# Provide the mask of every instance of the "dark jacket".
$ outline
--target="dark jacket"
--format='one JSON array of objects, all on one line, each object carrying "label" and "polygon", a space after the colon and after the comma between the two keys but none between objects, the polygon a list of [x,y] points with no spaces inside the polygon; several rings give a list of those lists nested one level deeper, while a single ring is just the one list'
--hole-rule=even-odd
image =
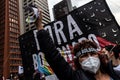
[{"label": "dark jacket", "polygon": [[[47,61],[48,62],[55,73],[60,80],[95,80],[95,77],[94,79],[93,75],[85,73],[82,69],[77,70],[75,71],[70,67],[69,63],[66,62],[65,59],[64,59],[56,48],[55,45],[52,40],[48,32],[44,30],[40,30],[37,35],[38,35],[37,37],[39,42],[40,48],[43,53],[45,53],[45,57]],[[108,70],[108,74],[115,80],[120,80],[120,78],[115,74],[111,65],[109,64]]]}]

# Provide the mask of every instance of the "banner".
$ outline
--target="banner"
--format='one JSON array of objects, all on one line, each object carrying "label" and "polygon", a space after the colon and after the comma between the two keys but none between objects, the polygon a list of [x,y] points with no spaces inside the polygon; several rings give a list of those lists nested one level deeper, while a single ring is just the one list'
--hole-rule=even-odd
[{"label": "banner", "polygon": [[[100,38],[98,38],[100,42],[102,38],[111,43],[108,43],[110,44],[114,43],[114,44],[119,42],[120,40],[120,36],[119,38],[120,32],[120,28],[111,12],[105,1],[106,0],[94,0],[78,8],[71,12],[67,15],[58,20],[44,26],[47,31],[48,29],[48,33],[49,32],[54,42],[58,48],[63,50],[64,48],[68,48],[69,45],[74,45],[76,41],[77,42],[78,42],[84,39],[88,39],[97,41],[94,39],[98,37]],[[101,44],[102,46],[104,45],[102,44]],[[105,44],[105,45],[109,45],[107,44]]]},{"label": "banner", "polygon": [[31,30],[24,34],[19,37],[20,47],[22,58],[22,62],[24,71],[24,75],[26,80],[33,80],[33,79],[37,74],[41,74],[40,77],[45,76],[51,75],[54,74],[53,71],[45,59],[44,55],[41,51],[40,53],[40,48],[38,44],[37,38],[35,37],[37,37],[36,32],[37,34],[37,30]]},{"label": "banner", "polygon": [[[112,44],[114,45],[119,42],[120,42],[120,36],[119,38],[120,32],[120,28],[117,23],[115,19],[107,5],[105,1],[106,0],[94,0],[78,8],[66,15],[60,19],[56,21],[50,23],[44,26],[44,29],[48,31],[58,50],[60,50],[61,54],[65,57],[66,61],[70,62],[70,65],[74,66],[73,61],[74,56],[73,56],[69,54],[70,49],[71,45],[73,47],[76,43],[81,41],[82,40],[88,39],[97,43],[99,47],[99,50],[106,45]],[[27,80],[31,80],[34,72],[37,71],[37,70],[46,75],[48,75],[52,74],[52,71],[48,64],[47,66],[46,64],[47,64],[44,58],[44,56],[42,52],[39,52],[40,49],[36,38],[35,32],[37,32],[34,30],[32,30],[24,34],[19,37],[20,47],[22,56],[24,72],[26,79]],[[69,52],[66,52],[67,51]]]}]

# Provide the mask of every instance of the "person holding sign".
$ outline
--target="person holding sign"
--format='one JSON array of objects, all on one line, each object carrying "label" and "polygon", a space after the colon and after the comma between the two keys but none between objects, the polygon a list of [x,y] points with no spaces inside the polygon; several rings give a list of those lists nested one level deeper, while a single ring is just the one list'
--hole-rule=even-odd
[{"label": "person holding sign", "polygon": [[57,49],[50,36],[48,32],[45,30],[44,29],[42,25],[42,18],[41,13],[39,18],[38,18],[36,23],[38,31],[37,36],[39,43],[41,52],[43,52],[47,61],[57,76],[60,80],[120,80],[120,78],[114,71],[111,64],[109,64],[106,66],[103,65],[102,63],[103,63],[100,57],[99,51],[97,49],[98,47],[95,42],[93,42],[89,40],[84,40],[77,44],[76,45],[73,49],[72,51],[74,54],[76,58],[76,63],[77,69],[75,70],[73,70],[71,66],[65,60]]}]

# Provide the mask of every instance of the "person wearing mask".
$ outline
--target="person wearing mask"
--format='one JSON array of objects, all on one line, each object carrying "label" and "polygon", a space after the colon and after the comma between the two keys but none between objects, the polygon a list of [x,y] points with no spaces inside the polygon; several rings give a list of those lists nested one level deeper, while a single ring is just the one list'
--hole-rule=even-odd
[{"label": "person wearing mask", "polygon": [[40,17],[37,19],[36,24],[38,31],[37,36],[39,43],[41,51],[45,54],[45,57],[47,61],[57,76],[60,80],[120,80],[120,76],[119,78],[118,75],[114,72],[113,68],[108,68],[111,67],[112,65],[105,66],[108,67],[104,69],[105,68],[101,65],[104,65],[101,63],[104,63],[100,60],[101,58],[99,56],[99,51],[97,51],[97,45],[93,42],[89,40],[84,40],[76,45],[73,49],[72,51],[76,57],[76,61],[77,69],[73,70],[71,66],[70,66],[68,62],[66,62],[66,61],[57,49],[51,38],[49,34],[46,30],[43,29],[42,24],[41,25],[42,19],[41,15],[40,13]]}]

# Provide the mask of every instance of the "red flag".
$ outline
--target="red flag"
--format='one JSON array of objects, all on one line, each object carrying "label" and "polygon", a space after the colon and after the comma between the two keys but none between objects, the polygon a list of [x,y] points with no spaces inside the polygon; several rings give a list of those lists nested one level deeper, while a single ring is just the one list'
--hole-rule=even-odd
[{"label": "red flag", "polygon": [[103,37],[98,37],[97,35],[97,39],[100,44],[100,45],[102,48],[108,45],[117,45],[107,40],[102,38]]}]

